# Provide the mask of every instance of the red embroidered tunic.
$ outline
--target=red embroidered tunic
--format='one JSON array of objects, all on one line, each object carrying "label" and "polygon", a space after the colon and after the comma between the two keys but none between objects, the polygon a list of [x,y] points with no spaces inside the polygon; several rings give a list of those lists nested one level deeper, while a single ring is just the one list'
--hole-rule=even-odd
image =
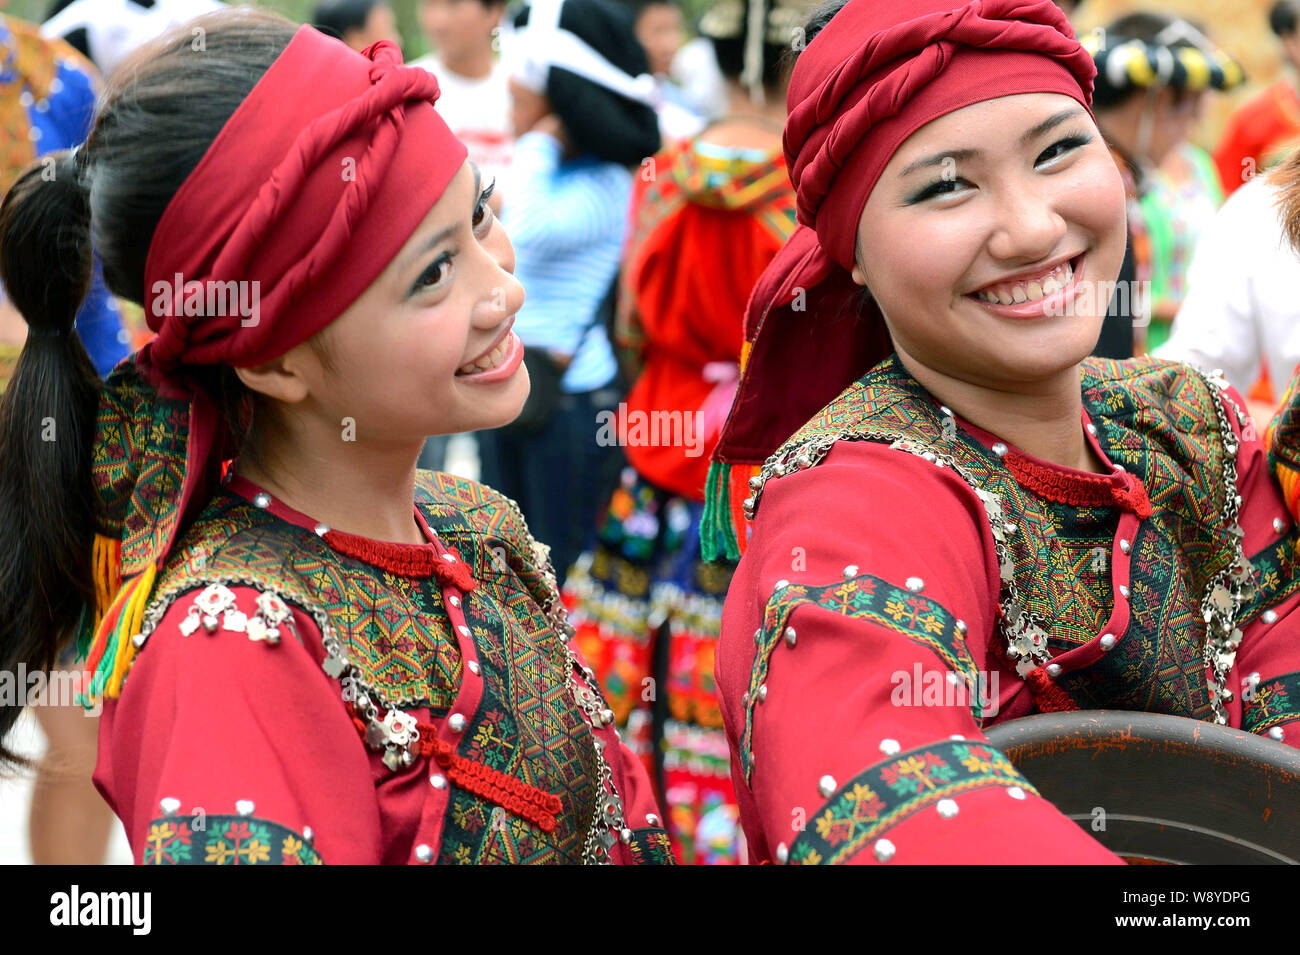
[{"label": "red embroidered tunic", "polygon": [[[946,423],[939,406],[893,357],[861,379],[796,436],[790,460],[834,434],[870,432],[877,440],[838,440],[821,462],[808,459],[762,488],[752,537],[728,595],[716,670],[742,819],[752,857],[760,861],[966,863],[1116,862],[1117,858],[1044,799],[982,735],[991,724],[1053,708],[1134,709],[1210,720],[1213,714],[1202,655],[1206,635],[1199,609],[1211,567],[1224,567],[1232,536],[1220,522],[1224,444],[1234,445],[1244,544],[1260,589],[1237,616],[1244,635],[1227,680],[1229,726],[1300,743],[1300,571],[1295,562],[1296,528],[1287,513],[1258,438],[1224,403],[1234,433],[1221,442],[1214,407],[1220,393],[1182,366],[1152,360],[1084,362],[1082,428],[1100,461],[1125,468],[1098,476],[1036,460],[959,418]],[[1017,584],[1027,609],[1044,621],[1052,664],[1021,678],[1009,659],[999,621],[1000,568],[985,506],[960,474],[890,444],[897,436],[944,450],[1002,501]]]},{"label": "red embroidered tunic", "polygon": [[[211,864],[579,862],[594,855],[620,864],[672,861],[647,774],[618,741],[599,694],[545,614],[547,582],[518,516],[499,495],[475,483],[421,471],[414,517],[431,543],[417,546],[376,542],[327,529],[236,477],[216,496],[170,559],[153,596],[159,612],[118,698],[105,701],[94,783],[123,821],[137,862]],[[623,822],[611,830],[598,822],[616,816]]]}]

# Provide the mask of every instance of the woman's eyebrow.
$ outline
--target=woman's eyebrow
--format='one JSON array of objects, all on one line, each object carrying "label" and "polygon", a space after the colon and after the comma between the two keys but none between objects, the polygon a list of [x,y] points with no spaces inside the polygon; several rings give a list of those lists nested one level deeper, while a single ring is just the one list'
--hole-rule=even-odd
[{"label": "woman's eyebrow", "polygon": [[[959,161],[976,159],[985,155],[981,149],[966,148],[936,153],[910,163],[899,175],[904,176],[921,169],[942,165],[946,160]],[[1084,110],[1072,106],[1052,115],[1025,132],[1019,139],[1020,145],[1025,145],[1072,118],[1084,115]]]},{"label": "woman's eyebrow", "polygon": [[[401,267],[403,271],[410,268],[422,257],[457,231],[460,225],[454,224],[439,231],[417,249],[412,251],[406,259]],[[472,202],[476,207],[481,191],[481,174],[477,165],[471,162],[471,166],[474,173],[474,185],[472,195]]]}]

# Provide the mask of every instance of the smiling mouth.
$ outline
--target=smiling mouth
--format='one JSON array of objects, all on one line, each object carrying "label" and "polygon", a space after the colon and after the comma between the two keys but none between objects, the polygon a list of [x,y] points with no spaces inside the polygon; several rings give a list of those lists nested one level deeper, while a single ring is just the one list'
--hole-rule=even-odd
[{"label": "smiling mouth", "polygon": [[1008,306],[1035,302],[1068,288],[1074,278],[1075,264],[1081,255],[1068,260],[1037,276],[1012,282],[1000,282],[985,287],[971,294],[973,298],[992,304]]},{"label": "smiling mouth", "polygon": [[472,361],[464,364],[457,369],[456,375],[470,375],[485,371],[489,371],[499,366],[508,356],[511,350],[511,330],[513,323],[513,317],[507,323],[495,345],[489,350]]}]

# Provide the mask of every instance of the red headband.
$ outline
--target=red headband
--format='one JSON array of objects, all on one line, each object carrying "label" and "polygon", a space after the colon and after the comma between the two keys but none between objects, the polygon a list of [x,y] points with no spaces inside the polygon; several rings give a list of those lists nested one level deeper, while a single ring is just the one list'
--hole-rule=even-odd
[{"label": "red headband", "polygon": [[[139,360],[156,384],[181,363],[250,366],[275,358],[328,325],[364,291],[393,259],[465,161],[467,152],[432,107],[440,92],[436,78],[424,69],[403,66],[397,45],[383,40],[360,54],[304,25],[243,102],[169,204],[154,234],[146,266],[146,319],[157,335]],[[154,288],[173,290],[177,273],[184,281],[258,283],[259,321],[249,325],[241,315],[186,315],[182,296],[160,303]],[[346,248],[347,269],[334,268]]]},{"label": "red headband", "polygon": [[859,310],[862,290],[851,279],[858,225],[868,197],[887,163],[905,140],[927,123],[968,105],[1010,95],[1041,92],[1066,94],[1088,107],[1096,73],[1092,58],[1078,43],[1062,11],[1049,0],[973,0],[953,9],[955,0],[849,0],[798,57],[787,95],[789,113],[784,136],[786,160],[797,195],[799,228],[761,277],[748,304],[742,380],[714,457],[718,471],[710,479],[709,527],[728,513],[739,514],[739,499],[749,494],[744,479],[812,416],[892,350],[877,307]]}]

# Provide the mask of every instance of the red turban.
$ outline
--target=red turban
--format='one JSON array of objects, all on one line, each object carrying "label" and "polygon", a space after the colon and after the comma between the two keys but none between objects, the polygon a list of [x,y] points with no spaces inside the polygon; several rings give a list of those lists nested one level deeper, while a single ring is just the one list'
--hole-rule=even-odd
[{"label": "red turban", "polygon": [[797,196],[799,227],[759,280],[748,304],[742,380],[717,449],[710,484],[705,547],[712,550],[718,532],[734,557],[740,542],[726,531],[727,515],[738,517],[747,477],[805,422],[892,350],[877,306],[860,307],[862,289],[851,280],[858,225],[868,197],[885,166],[905,139],[929,122],[968,105],[1010,95],[1040,92],[1061,93],[1089,106],[1095,72],[1092,57],[1079,45],[1062,11],[1049,0],[972,0],[954,8],[955,0],[850,0],[799,55],[788,90],[784,151]]},{"label": "red turban", "polygon": [[[94,483],[100,502],[95,560],[102,618],[89,668],[107,653],[122,657],[154,578],[186,518],[205,500],[230,449],[223,446],[221,416],[212,398],[189,377],[188,367],[207,365],[251,366],[272,360],[333,322],[388,266],[464,163],[467,151],[434,110],[440,87],[428,70],[403,66],[397,45],[383,40],[358,53],[304,25],[244,100],[167,206],[152,239],[145,271],[146,318],[157,337],[110,375],[101,401],[94,450]],[[255,309],[233,309],[229,291],[238,288]]]}]

